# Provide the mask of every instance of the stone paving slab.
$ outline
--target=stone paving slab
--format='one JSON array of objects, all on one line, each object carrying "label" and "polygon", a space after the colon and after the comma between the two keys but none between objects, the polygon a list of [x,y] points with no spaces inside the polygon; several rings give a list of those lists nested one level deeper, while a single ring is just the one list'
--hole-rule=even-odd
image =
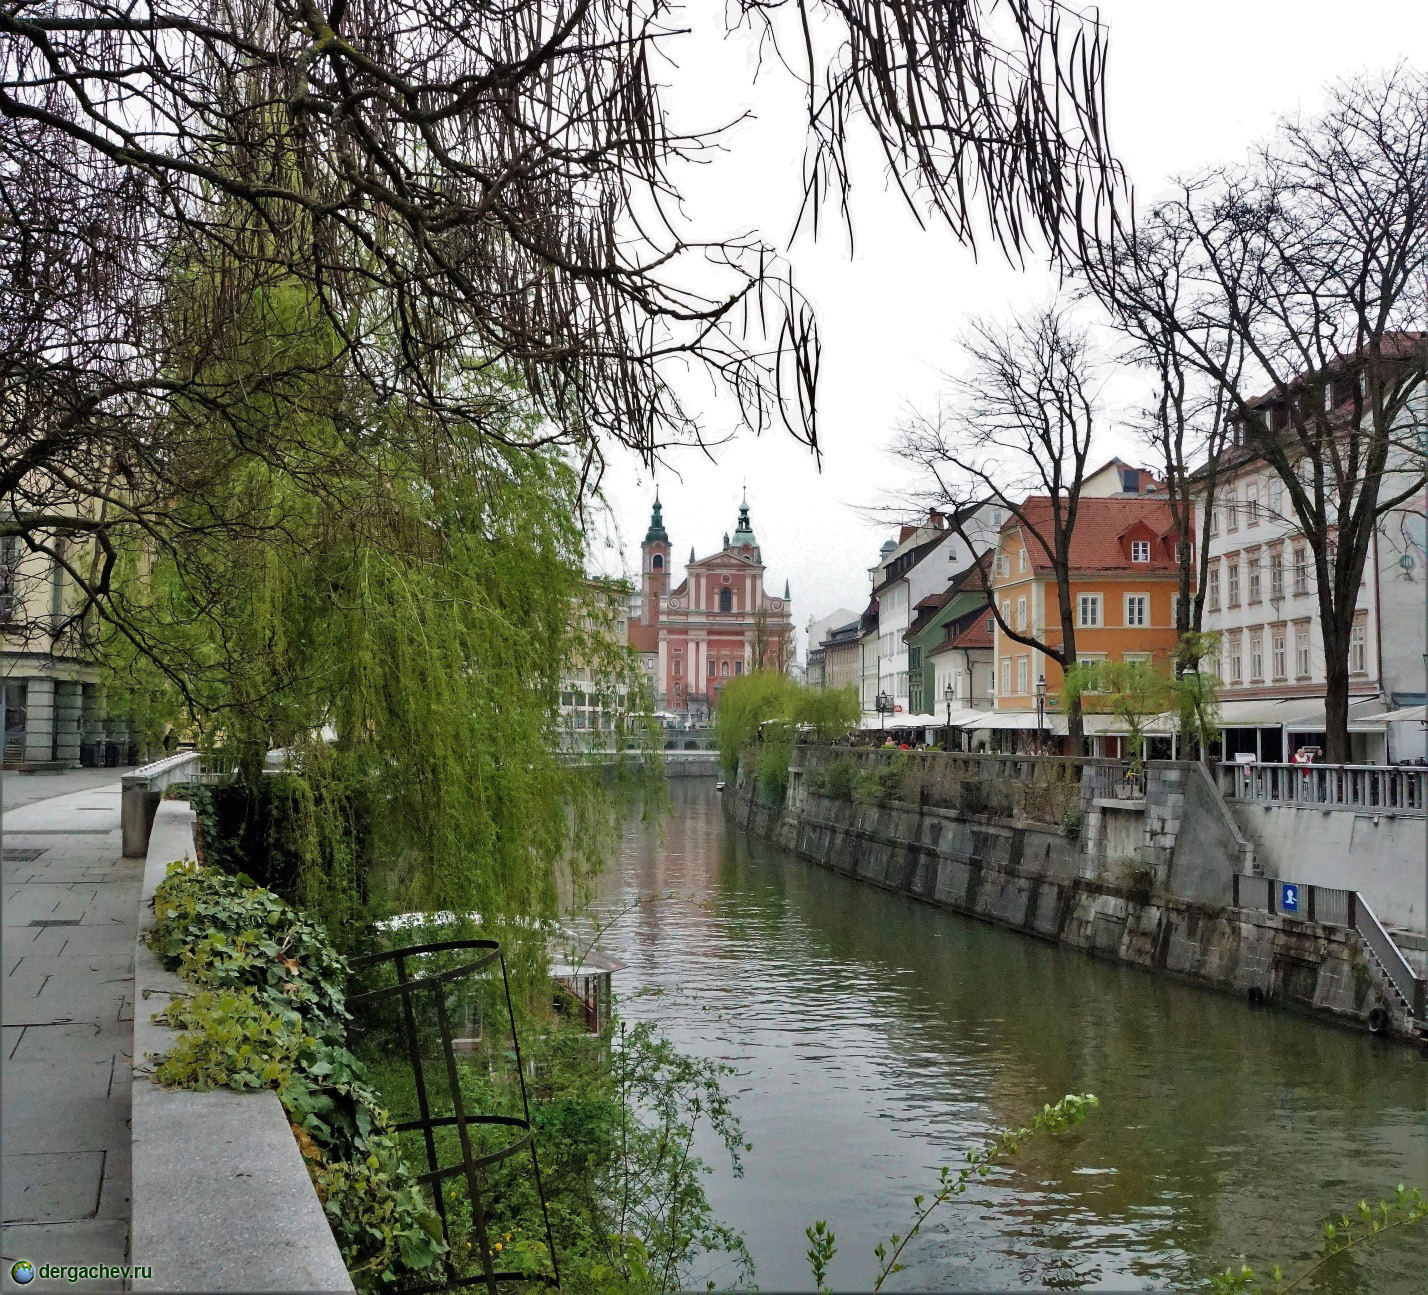
[{"label": "stone paving slab", "polygon": [[[0,1006],[4,1025],[0,1069],[3,1081],[4,1235],[0,1280],[10,1290],[9,1266],[21,1256],[36,1264],[126,1263],[130,1229],[133,958],[143,866],[121,864],[117,771],[85,771],[89,778],[48,780],[49,787],[67,792],[8,811],[3,818],[6,848],[43,848],[32,861],[7,863],[3,888],[6,973],[0,981]],[[6,802],[11,803],[14,778],[5,779]],[[45,1290],[48,1284],[36,1279],[25,1291]],[[47,785],[37,782],[19,790],[27,795]]]},{"label": "stone paving slab", "polygon": [[15,1259],[26,1258],[37,1265],[44,1263],[84,1265],[97,1264],[121,1265],[127,1262],[128,1221],[96,1219],[60,1223],[7,1225],[0,1229],[0,1248],[3,1252],[1,1289],[8,1292],[96,1291],[122,1291],[123,1283],[92,1281],[78,1285],[62,1280],[45,1281],[38,1278],[22,1287],[13,1282],[8,1272]]},{"label": "stone paving slab", "polygon": [[4,1218],[13,1223],[41,1223],[92,1218],[98,1214],[105,1164],[105,1152],[53,1152],[10,1153],[6,1157],[6,1171],[3,1189]]}]

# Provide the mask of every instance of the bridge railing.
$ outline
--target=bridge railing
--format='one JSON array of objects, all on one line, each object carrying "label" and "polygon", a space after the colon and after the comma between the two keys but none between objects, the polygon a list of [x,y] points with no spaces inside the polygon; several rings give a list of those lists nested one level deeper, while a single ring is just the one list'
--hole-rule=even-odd
[{"label": "bridge railing", "polygon": [[[1428,981],[1417,973],[1361,894],[1355,891],[1282,879],[1236,874],[1233,878],[1232,903],[1237,907],[1348,928],[1357,932],[1395,986],[1417,1020],[1424,1021],[1428,1002]],[[1292,895],[1292,906],[1287,902]]]},{"label": "bridge railing", "polygon": [[1221,787],[1226,797],[1244,803],[1423,816],[1428,810],[1428,767],[1267,763],[1250,763],[1226,763],[1221,765]]},{"label": "bridge railing", "polygon": [[121,828],[124,856],[143,857],[147,852],[151,829],[164,788],[181,783],[217,783],[232,775],[234,767],[232,758],[221,753],[213,754],[194,751],[183,751],[142,766],[122,775]]}]

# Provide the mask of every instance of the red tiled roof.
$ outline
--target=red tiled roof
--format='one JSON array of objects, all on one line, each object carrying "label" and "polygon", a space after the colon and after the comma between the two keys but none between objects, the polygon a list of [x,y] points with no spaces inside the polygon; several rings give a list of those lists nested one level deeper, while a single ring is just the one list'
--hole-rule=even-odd
[{"label": "red tiled roof", "polygon": [[[1162,498],[1130,497],[1080,498],[1071,543],[1070,564],[1073,573],[1093,571],[1176,572],[1174,528],[1169,504]],[[1049,540],[1052,532],[1050,499],[1034,495],[1023,502],[1021,510],[1034,531]],[[1032,536],[1023,535],[1035,574],[1043,575],[1051,573],[1051,562],[1041,544]],[[1130,556],[1130,540],[1142,538],[1151,540],[1151,560],[1147,563],[1133,563]],[[1003,524],[1003,531],[1023,525],[1014,514]]]}]

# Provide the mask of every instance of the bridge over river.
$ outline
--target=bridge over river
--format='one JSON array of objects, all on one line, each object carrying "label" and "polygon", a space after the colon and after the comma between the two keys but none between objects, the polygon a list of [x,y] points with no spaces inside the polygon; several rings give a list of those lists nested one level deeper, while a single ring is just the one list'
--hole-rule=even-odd
[{"label": "bridge over river", "polygon": [[[1428,1059],[1415,1050],[1165,980],[889,895],[791,858],[725,825],[711,780],[672,784],[676,814],[661,830],[630,826],[599,903],[606,919],[641,896],[663,896],[614,921],[600,948],[626,965],[615,980],[627,1017],[657,1019],[685,1050],[731,1062],[741,1072],[731,1085],[751,1148],[738,1180],[712,1144],[698,1148],[716,1168],[709,1189],[716,1212],[746,1234],[764,1290],[810,1289],[804,1227],[826,1218],[839,1236],[831,1281],[835,1289],[867,1289],[875,1269],[872,1246],[907,1227],[912,1197],[989,1134],[1068,1092],[1095,1091],[1103,1105],[1068,1137],[1036,1144],[924,1230],[890,1289],[1179,1289],[1245,1257],[1257,1268],[1276,1261],[1292,1272],[1317,1253],[1324,1217],[1406,1182],[1428,1188]],[[1422,1293],[1428,1238],[1420,1229],[1378,1249],[1341,1258],[1315,1291]]]}]

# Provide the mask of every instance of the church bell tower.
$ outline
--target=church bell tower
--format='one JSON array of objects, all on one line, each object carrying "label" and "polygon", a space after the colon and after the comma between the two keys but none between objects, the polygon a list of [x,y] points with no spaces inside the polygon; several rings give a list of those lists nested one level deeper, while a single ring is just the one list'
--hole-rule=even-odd
[{"label": "church bell tower", "polygon": [[650,524],[642,544],[642,557],[641,618],[648,626],[658,621],[659,599],[669,592],[670,539],[663,525],[661,503],[657,492],[653,506]]}]

